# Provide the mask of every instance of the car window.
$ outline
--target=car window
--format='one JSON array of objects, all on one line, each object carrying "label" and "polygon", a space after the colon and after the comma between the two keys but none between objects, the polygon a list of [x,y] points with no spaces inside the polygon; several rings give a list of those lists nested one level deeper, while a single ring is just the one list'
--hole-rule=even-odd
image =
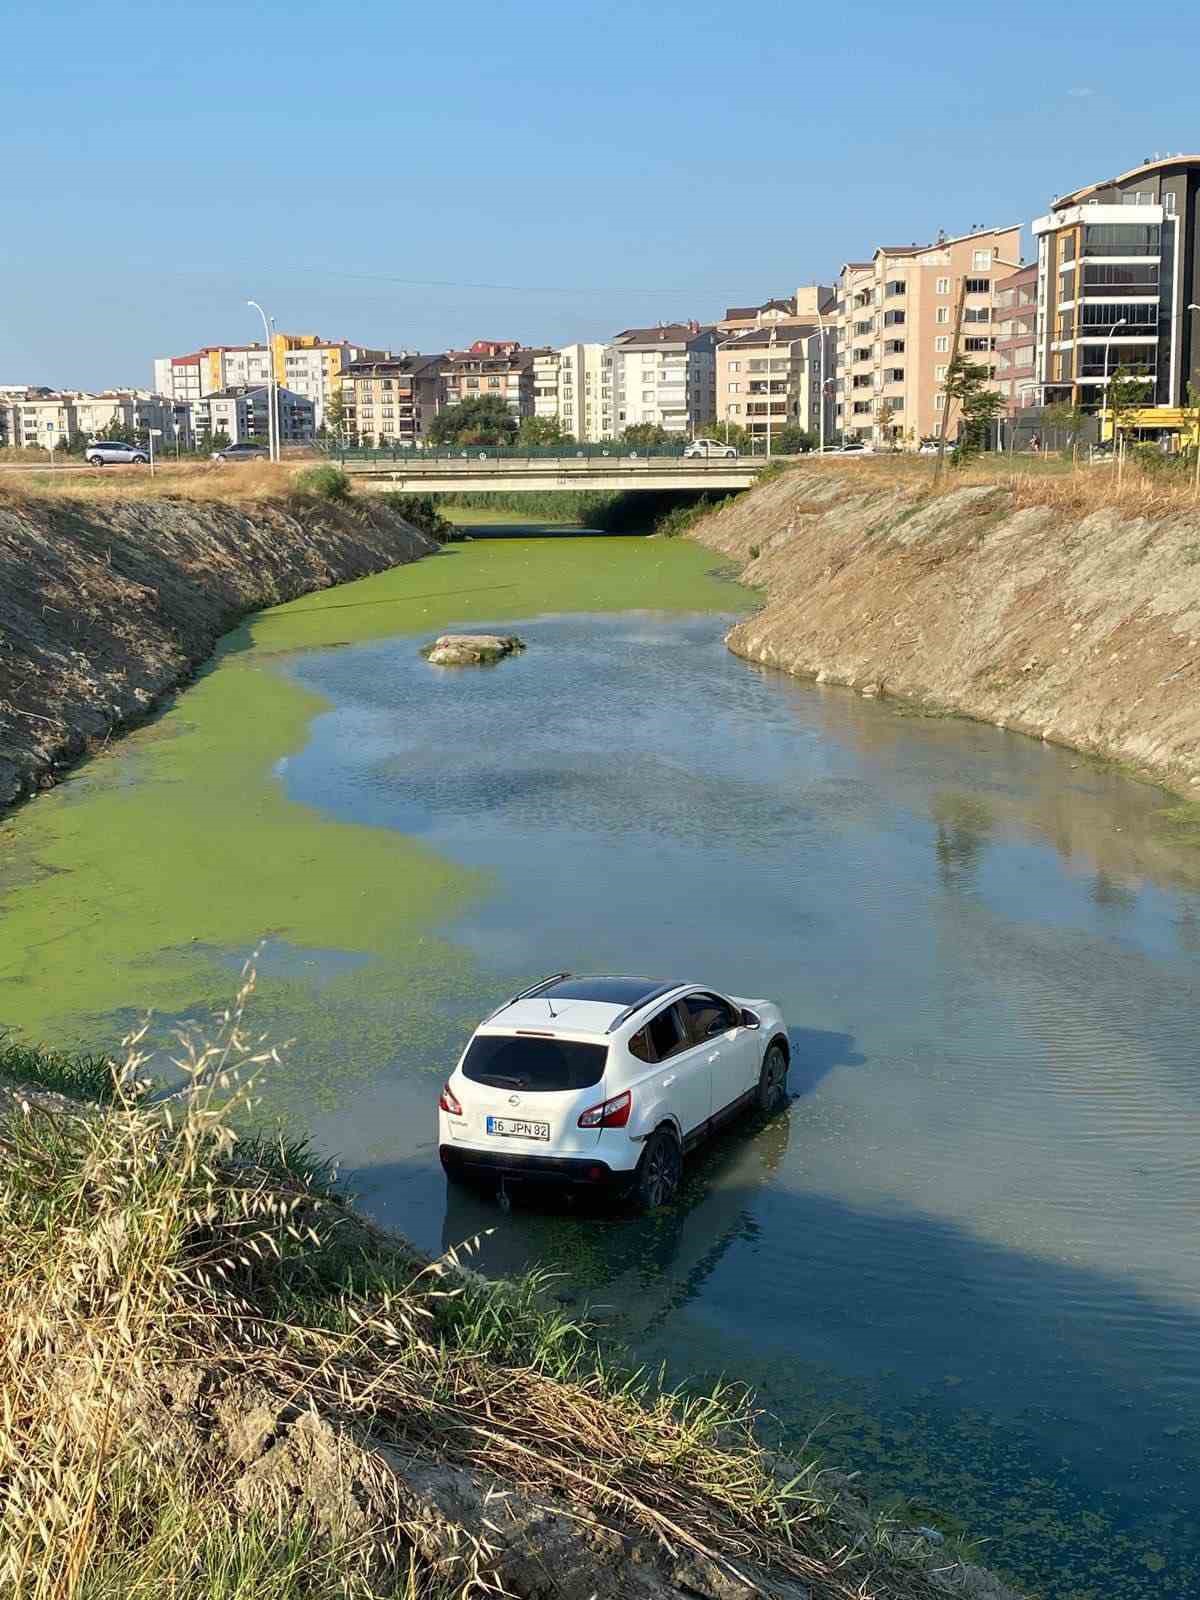
[{"label": "car window", "polygon": [[477,1035],[472,1041],[463,1060],[462,1072],[470,1081],[527,1092],[551,1092],[587,1088],[598,1084],[603,1076],[608,1046],[533,1035]]},{"label": "car window", "polygon": [[662,1062],[685,1047],[686,1042],[682,1023],[676,1006],[672,1004],[652,1019],[643,1031],[647,1034],[653,1054],[651,1060]]},{"label": "car window", "polygon": [[733,1007],[715,995],[704,993],[688,995],[682,1002],[687,1022],[690,1043],[696,1044],[737,1026],[740,1019]]}]

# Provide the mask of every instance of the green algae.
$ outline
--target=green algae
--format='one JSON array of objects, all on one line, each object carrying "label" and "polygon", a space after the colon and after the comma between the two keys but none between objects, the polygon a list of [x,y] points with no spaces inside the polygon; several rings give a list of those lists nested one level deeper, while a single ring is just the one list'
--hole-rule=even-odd
[{"label": "green algae", "polygon": [[434,932],[489,889],[487,874],[463,869],[396,831],[336,821],[287,798],[277,763],[302,747],[325,700],[285,677],[279,667],[293,652],[549,612],[612,611],[639,607],[678,612],[742,609],[749,596],[711,573],[711,556],[696,547],[607,537],[476,541],[429,559],[263,612],[225,638],[209,667],[163,716],[0,825],[0,1020],[19,1037],[63,1045],[112,1046],[132,1017],[150,1007],[170,1022],[223,1004],[235,982],[225,951],[242,956],[266,938],[303,951],[356,951],[367,957],[316,986],[293,971],[262,976],[255,1005],[255,1025],[303,1043],[288,1061],[288,1078],[310,1077],[313,1099],[331,1104],[339,1088],[402,1052],[407,1063],[435,1070],[442,1041],[482,995],[469,957]]}]

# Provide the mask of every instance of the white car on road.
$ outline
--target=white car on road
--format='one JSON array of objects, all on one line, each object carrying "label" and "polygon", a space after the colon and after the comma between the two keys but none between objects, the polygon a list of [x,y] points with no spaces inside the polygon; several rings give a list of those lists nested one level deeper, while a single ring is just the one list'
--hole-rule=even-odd
[{"label": "white car on road", "polygon": [[698,438],[689,443],[683,451],[683,459],[716,457],[726,459],[737,459],[738,452],[735,447],[707,438]]},{"label": "white car on road", "polygon": [[437,1136],[441,1162],[450,1179],[492,1184],[503,1193],[510,1181],[543,1180],[628,1194],[646,1211],[669,1202],[680,1182],[683,1154],[741,1111],[754,1106],[769,1114],[785,1102],[790,1050],[781,1012],[769,1001],[741,999],[698,984],[618,976],[576,977],[563,973],[546,978],[507,1001],[478,1027],[441,1093]]}]

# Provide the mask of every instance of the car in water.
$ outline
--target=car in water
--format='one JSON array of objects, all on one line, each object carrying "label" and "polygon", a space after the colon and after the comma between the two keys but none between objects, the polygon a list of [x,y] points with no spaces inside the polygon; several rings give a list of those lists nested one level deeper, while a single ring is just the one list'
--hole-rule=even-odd
[{"label": "car in water", "polygon": [[86,461],[91,465],[99,467],[111,464],[148,464],[149,460],[148,452],[139,446],[120,441],[92,440],[88,442],[84,452]]},{"label": "car in water", "polygon": [[730,459],[736,459],[739,453],[735,447],[710,438],[699,438],[690,442],[683,450],[683,458],[705,458],[712,457]]},{"label": "car in water", "polygon": [[226,446],[211,453],[211,460],[226,463],[231,463],[269,458],[269,449],[265,446],[254,442],[248,441]]},{"label": "car in water", "polygon": [[790,1049],[781,1011],[768,1000],[739,998],[697,983],[618,976],[575,977],[564,972],[541,980],[507,1000],[478,1026],[441,1092],[437,1114],[440,1161],[449,1179],[494,1187],[504,1196],[509,1184],[541,1181],[630,1198],[645,1212],[669,1203],[679,1186],[685,1154],[744,1110],[772,1113],[786,1102]]}]

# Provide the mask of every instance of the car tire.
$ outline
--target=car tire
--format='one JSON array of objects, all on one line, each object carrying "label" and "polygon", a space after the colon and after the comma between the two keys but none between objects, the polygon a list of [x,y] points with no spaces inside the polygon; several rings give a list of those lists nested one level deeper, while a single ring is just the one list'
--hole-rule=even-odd
[{"label": "car tire", "polygon": [[784,1047],[777,1041],[772,1041],[764,1056],[756,1096],[758,1109],[763,1113],[769,1115],[781,1108],[787,1097],[787,1078],[789,1063]]},{"label": "car tire", "polygon": [[725,450],[725,459],[736,459],[737,451],[732,449]]},{"label": "car tire", "polygon": [[643,1214],[648,1214],[670,1203],[678,1190],[682,1174],[682,1152],[678,1140],[673,1133],[665,1129],[658,1129],[646,1142],[635,1173],[632,1195],[637,1210]]},{"label": "car tire", "polygon": [[97,467],[101,467],[105,464],[102,457],[95,456],[87,458],[90,465]]}]

